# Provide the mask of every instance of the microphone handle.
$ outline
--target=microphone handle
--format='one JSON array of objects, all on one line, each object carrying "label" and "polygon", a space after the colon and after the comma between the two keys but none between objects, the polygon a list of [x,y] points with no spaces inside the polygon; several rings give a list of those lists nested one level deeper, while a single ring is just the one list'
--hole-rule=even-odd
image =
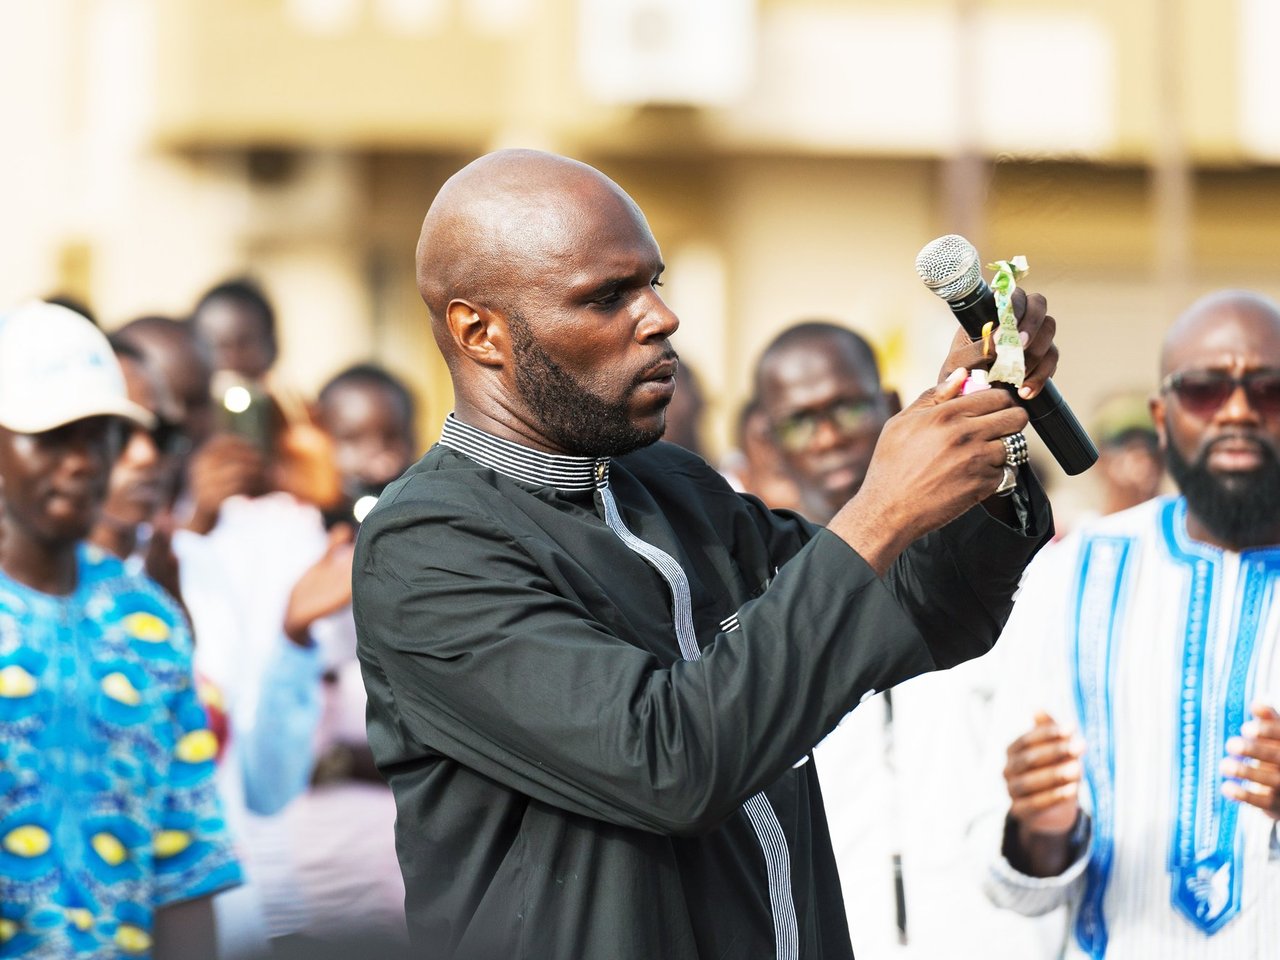
[{"label": "microphone handle", "polygon": [[[1097,448],[1052,381],[1048,379],[1040,393],[1028,401],[1018,397],[1012,386],[1008,386],[1016,401],[1026,409],[1032,426],[1065,473],[1074,476],[1086,471],[1098,458]],[[994,294],[984,280],[980,281],[974,291],[962,298],[949,304],[958,321],[973,340],[980,339],[984,324],[998,320]]]}]

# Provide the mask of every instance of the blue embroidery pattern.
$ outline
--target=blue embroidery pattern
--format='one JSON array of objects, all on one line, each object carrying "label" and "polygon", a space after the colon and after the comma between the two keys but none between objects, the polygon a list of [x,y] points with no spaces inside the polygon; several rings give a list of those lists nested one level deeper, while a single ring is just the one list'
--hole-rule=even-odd
[{"label": "blue embroidery pattern", "polygon": [[1123,609],[1127,595],[1129,561],[1134,548],[1132,538],[1099,536],[1086,539],[1082,545],[1070,633],[1071,667],[1076,706],[1086,744],[1085,779],[1093,801],[1093,850],[1086,872],[1086,887],[1075,925],[1075,936],[1081,948],[1096,960],[1106,954],[1108,934],[1103,904],[1112,869],[1115,823],[1114,800],[1115,761],[1111,691],[1117,624],[1123,622]]},{"label": "blue embroidery pattern", "polygon": [[1179,736],[1175,759],[1176,816],[1171,834],[1167,865],[1171,876],[1171,903],[1206,936],[1216,933],[1239,912],[1243,883],[1237,826],[1239,805],[1222,796],[1218,763],[1225,754],[1225,742],[1247,718],[1255,644],[1267,614],[1269,587],[1280,567],[1280,552],[1252,551],[1242,555],[1237,593],[1234,599],[1235,621],[1225,635],[1217,629],[1222,554],[1214,548],[1196,544],[1185,535],[1185,500],[1176,500],[1162,510],[1161,525],[1170,556],[1188,568],[1191,580],[1177,717]]}]

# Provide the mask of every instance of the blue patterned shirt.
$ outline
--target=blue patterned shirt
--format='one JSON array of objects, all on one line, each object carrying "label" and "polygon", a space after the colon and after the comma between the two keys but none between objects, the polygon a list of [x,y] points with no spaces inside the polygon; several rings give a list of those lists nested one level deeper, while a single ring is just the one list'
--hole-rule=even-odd
[{"label": "blue patterned shirt", "polygon": [[232,887],[242,881],[213,781],[216,744],[193,686],[190,637],[183,616],[155,583],[126,572],[121,562],[94,548],[82,545],[78,559],[78,587],[67,597],[36,592],[0,574],[0,958],[148,958],[151,953],[152,923],[156,909]]}]

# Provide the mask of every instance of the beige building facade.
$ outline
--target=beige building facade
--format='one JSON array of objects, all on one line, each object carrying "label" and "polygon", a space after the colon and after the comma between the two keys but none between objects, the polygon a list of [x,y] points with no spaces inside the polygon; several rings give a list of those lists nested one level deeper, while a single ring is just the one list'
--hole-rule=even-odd
[{"label": "beige building facade", "polygon": [[232,273],[258,277],[277,302],[283,326],[283,374],[308,390],[349,361],[376,358],[409,378],[424,399],[428,441],[451,396],[413,287],[412,248],[425,207],[445,176],[494,146],[524,145],[564,152],[598,166],[619,181],[645,209],[668,262],[667,296],[684,320],[677,344],[706,382],[714,447],[725,449],[760,347],[798,318],[833,318],[866,332],[879,346],[891,381],[910,397],[929,384],[950,335],[946,309],[917,282],[911,263],[922,244],[948,231],[968,234],[989,260],[1026,254],[1033,270],[1025,285],[1048,294],[1065,355],[1059,383],[1081,412],[1110,390],[1153,385],[1159,335],[1173,314],[1200,292],[1231,284],[1280,295],[1275,254],[1280,233],[1280,73],[1266,39],[1280,34],[1280,8],[1266,0],[990,0],[273,0],[0,0],[0,195],[0,304],[61,290],[86,298],[110,327],[147,311],[182,315],[202,289]]}]

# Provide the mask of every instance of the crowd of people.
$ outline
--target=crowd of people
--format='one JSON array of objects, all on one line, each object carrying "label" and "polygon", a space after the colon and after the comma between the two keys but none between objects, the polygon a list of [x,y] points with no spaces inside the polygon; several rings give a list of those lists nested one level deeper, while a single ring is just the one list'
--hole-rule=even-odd
[{"label": "crowd of people", "polygon": [[[213,286],[184,318],[145,316],[103,332],[83,305],[49,299],[0,312],[0,956],[207,958],[864,958],[1268,957],[1280,937],[1280,308],[1259,294],[1223,290],[1188,306],[1151,362],[1152,394],[1112,396],[1094,421],[1102,493],[1095,514],[1055,532],[1048,497],[1011,442],[1028,418],[1005,390],[971,390],[965,374],[990,360],[959,332],[934,387],[910,404],[884,383],[870,342],[841,323],[811,318],[788,327],[760,353],[731,459],[709,467],[699,428],[704,394],[672,345],[679,321],[658,295],[662,258],[641,212],[617,185],[586,165],[534,151],[500,151],[465,167],[441,189],[424,222],[416,277],[456,393],[438,443],[421,455],[413,393],[386,368],[363,362],[337,373],[310,399],[274,378],[280,343],[270,299],[246,279]],[[1044,298],[1015,294],[1032,394],[1059,361]]]},{"label": "crowd of people", "polygon": [[144,316],[103,334],[81,308],[35,301],[4,314],[0,468],[4,506],[0,609],[5,637],[0,657],[0,833],[5,836],[0,873],[0,950],[6,956],[266,957],[315,955],[316,945],[355,942],[391,958],[404,951],[403,888],[394,851],[394,804],[369,755],[350,601],[353,539],[371,500],[417,457],[413,394],[396,376],[374,364],[357,364],[332,376],[312,403],[272,382],[277,340],[272,306],[255,284],[238,280],[214,287],[185,319]]}]

